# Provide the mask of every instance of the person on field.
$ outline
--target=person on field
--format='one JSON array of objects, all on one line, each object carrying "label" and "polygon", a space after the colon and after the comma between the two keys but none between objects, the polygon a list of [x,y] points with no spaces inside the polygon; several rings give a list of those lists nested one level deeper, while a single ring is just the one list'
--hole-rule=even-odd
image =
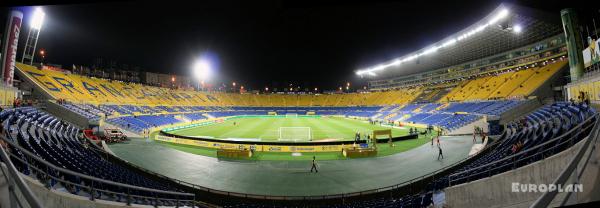
[{"label": "person on field", "polygon": [[441,156],[442,160],[444,158],[441,147],[438,145],[439,152],[438,157],[437,161],[438,159],[439,161]]},{"label": "person on field", "polygon": [[319,173],[318,172],[316,164],[316,156],[313,156],[311,171],[312,174],[314,168],[315,172],[315,173]]}]

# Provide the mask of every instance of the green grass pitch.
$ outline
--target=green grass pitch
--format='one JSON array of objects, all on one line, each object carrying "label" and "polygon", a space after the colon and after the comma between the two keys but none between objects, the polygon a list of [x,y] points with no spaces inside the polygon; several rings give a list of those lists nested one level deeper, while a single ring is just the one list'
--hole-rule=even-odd
[{"label": "green grass pitch", "polygon": [[314,141],[349,141],[354,140],[354,136],[356,132],[360,132],[363,140],[365,134],[369,134],[374,130],[392,129],[392,137],[408,135],[408,128],[392,128],[387,126],[373,125],[365,121],[350,119],[339,117],[323,117],[319,118],[311,117],[296,117],[292,118],[278,117],[247,117],[243,118],[230,119],[222,123],[173,131],[169,133],[185,136],[208,136],[220,139],[236,138],[241,140],[248,139],[258,139],[263,142],[278,142],[280,137],[279,130],[280,127],[310,127],[313,142]]}]

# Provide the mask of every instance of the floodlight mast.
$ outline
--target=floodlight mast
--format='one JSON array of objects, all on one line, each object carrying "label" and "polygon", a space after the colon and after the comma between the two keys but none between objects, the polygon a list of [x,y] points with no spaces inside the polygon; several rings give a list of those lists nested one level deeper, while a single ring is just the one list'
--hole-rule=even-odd
[{"label": "floodlight mast", "polygon": [[29,60],[29,64],[32,65],[34,60],[35,52],[37,45],[37,40],[38,42],[40,32],[45,18],[45,14],[43,10],[39,7],[37,7],[34,12],[32,18],[30,22],[30,26],[27,38],[25,45],[25,51],[24,49],[21,62],[25,64],[25,60]]}]

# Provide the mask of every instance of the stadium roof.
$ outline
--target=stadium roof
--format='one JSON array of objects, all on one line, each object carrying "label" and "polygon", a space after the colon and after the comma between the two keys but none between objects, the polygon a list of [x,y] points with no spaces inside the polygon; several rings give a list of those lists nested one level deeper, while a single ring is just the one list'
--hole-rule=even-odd
[{"label": "stadium roof", "polygon": [[530,8],[507,4],[502,4],[484,18],[472,25],[442,40],[414,52],[380,64],[355,71],[358,76],[374,79],[382,79],[430,71],[463,63],[483,58],[514,49],[554,36],[562,32],[562,26],[559,14],[551,14]]}]

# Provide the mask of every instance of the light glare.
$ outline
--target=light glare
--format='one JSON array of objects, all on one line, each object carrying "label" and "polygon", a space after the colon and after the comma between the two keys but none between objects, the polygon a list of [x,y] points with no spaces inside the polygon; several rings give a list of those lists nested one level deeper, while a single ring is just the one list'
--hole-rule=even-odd
[{"label": "light glare", "polygon": [[519,25],[514,25],[513,30],[515,33],[520,33],[522,31],[522,27]]},{"label": "light glare", "polygon": [[[489,19],[487,23],[481,25],[476,28],[471,30],[456,37],[447,41],[441,45],[431,47],[427,49],[420,53],[415,54],[401,59],[395,59],[394,61],[387,64],[381,64],[377,66],[370,68],[356,71],[357,75],[361,76],[364,74],[375,76],[374,71],[378,71],[383,70],[389,67],[397,66],[403,63],[417,58],[424,55],[430,54],[437,51],[438,49],[450,46],[456,44],[456,42],[461,41],[480,32],[484,30],[489,26],[508,16],[509,14],[509,10],[503,7],[496,15]],[[519,25],[514,27],[514,32],[520,33],[522,29]]]},{"label": "light glare", "polygon": [[211,73],[211,67],[209,62],[205,60],[201,59],[196,62],[193,69],[194,69],[194,73],[196,77],[197,78],[202,81],[203,81],[209,78]]},{"label": "light glare", "polygon": [[38,7],[34,12],[33,17],[31,21],[31,27],[35,29],[40,30],[42,26],[45,17],[45,13]]}]

